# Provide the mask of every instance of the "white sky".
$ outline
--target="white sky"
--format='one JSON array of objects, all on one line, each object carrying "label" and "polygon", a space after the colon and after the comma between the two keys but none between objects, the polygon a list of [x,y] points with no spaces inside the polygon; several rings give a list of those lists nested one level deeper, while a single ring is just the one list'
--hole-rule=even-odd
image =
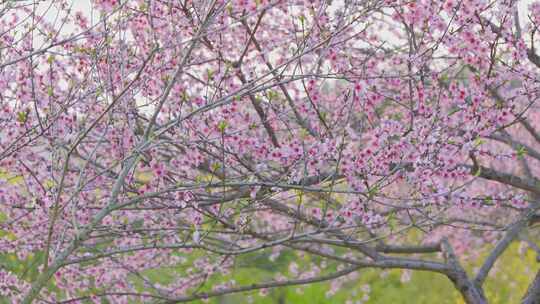
[{"label": "white sky", "polygon": [[[72,5],[73,11],[79,11],[83,13],[87,16],[89,20],[93,20],[92,23],[97,21],[99,16],[97,12],[92,9],[92,0],[72,0],[67,2]],[[54,0],[41,0],[38,6],[38,14],[45,14],[45,18],[53,23],[56,18],[58,11],[51,4],[55,2]],[[519,15],[522,26],[527,19],[528,9],[529,5],[536,0],[518,0],[518,5]],[[330,11],[334,11],[338,9],[344,5],[345,0],[333,0],[331,5]],[[69,32],[73,30],[73,28],[66,27],[64,31]],[[57,19],[57,25],[61,22]],[[503,1],[501,0],[494,0],[497,1]],[[256,0],[249,0],[254,1]]]}]

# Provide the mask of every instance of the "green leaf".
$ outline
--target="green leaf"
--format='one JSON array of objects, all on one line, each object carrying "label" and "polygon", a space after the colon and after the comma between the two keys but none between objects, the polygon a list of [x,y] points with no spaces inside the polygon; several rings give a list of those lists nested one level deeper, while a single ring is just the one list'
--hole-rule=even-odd
[{"label": "green leaf", "polygon": [[273,90],[269,90],[267,93],[268,100],[270,101],[276,99],[278,97],[278,93]]},{"label": "green leaf", "polygon": [[28,117],[28,110],[24,111],[22,111],[17,113],[17,121],[23,124],[27,121]]},{"label": "green leaf", "polygon": [[477,137],[474,142],[474,147],[476,148],[480,146],[486,142],[485,140],[479,137]]},{"label": "green leaf", "polygon": [[520,146],[517,150],[517,156],[521,158],[525,156],[527,154],[527,150],[524,146]]},{"label": "green leaf", "polygon": [[218,125],[218,129],[223,133],[227,127],[228,125],[226,121],[221,121]]},{"label": "green leaf", "polygon": [[449,117],[458,112],[461,111],[461,108],[457,107],[455,107],[451,109],[447,116]]},{"label": "green leaf", "polygon": [[391,212],[388,218],[388,223],[390,227],[391,232],[394,231],[397,225],[397,220],[395,216],[395,212]]},{"label": "green leaf", "polygon": [[474,174],[475,178],[476,177],[480,176],[482,169],[481,171],[481,167],[477,168],[477,170]]}]

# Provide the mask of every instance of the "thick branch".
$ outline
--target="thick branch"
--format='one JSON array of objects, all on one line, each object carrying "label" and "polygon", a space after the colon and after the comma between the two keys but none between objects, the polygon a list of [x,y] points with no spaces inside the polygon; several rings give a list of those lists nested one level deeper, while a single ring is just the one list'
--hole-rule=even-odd
[{"label": "thick branch", "polygon": [[471,169],[471,174],[476,175],[485,179],[496,181],[504,184],[508,185],[540,195],[540,180],[535,178],[529,179],[525,179],[511,174],[498,171],[483,166],[479,166],[463,165],[465,167]]},{"label": "thick branch", "polygon": [[525,154],[538,160],[540,160],[540,152],[537,151],[531,147],[515,140],[508,136],[492,135],[491,135],[487,137],[487,138],[495,140],[507,144],[513,148],[514,150],[518,151],[522,148],[525,153]]},{"label": "thick branch", "polygon": [[536,304],[540,303],[540,270],[539,270],[536,275],[533,281],[529,286],[525,295],[522,300],[521,304]]},{"label": "thick branch", "polygon": [[429,244],[421,246],[413,246],[415,245],[407,246],[398,246],[382,244],[378,244],[375,249],[380,252],[385,253],[409,254],[422,253],[432,253],[441,251],[441,243],[436,243],[434,244]]},{"label": "thick branch", "polygon": [[520,122],[525,128],[534,138],[536,141],[536,142],[540,143],[540,133],[525,119],[521,119]]},{"label": "thick branch", "polygon": [[[250,100],[252,105],[255,109],[264,127],[270,138],[272,143],[275,147],[279,148],[280,146],[274,131],[270,123],[267,118],[267,116],[260,104],[260,101],[255,98],[254,95],[250,94],[248,96]],[[239,79],[241,80],[242,84],[246,85],[248,82],[245,77],[240,71],[238,74]]]},{"label": "thick branch", "polygon": [[489,272],[499,257],[516,237],[517,237],[519,233],[526,225],[528,221],[528,216],[525,220],[521,220],[514,224],[507,232],[504,236],[497,244],[483,264],[477,274],[474,282],[478,287],[482,286]]},{"label": "thick branch", "polygon": [[485,297],[481,288],[474,285],[469,279],[465,271],[460,264],[451,246],[448,241],[444,239],[441,244],[444,253],[448,263],[452,268],[451,272],[448,274],[448,278],[454,283],[455,287],[459,290],[467,304],[487,304]]}]

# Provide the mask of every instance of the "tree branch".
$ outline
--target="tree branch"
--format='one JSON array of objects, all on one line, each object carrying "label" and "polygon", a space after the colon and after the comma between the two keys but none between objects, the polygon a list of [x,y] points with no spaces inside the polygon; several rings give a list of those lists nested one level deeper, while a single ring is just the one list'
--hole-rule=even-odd
[{"label": "tree branch", "polygon": [[517,222],[513,224],[501,240],[497,244],[483,264],[475,277],[474,282],[477,287],[481,287],[483,284],[489,272],[497,260],[504,251],[510,244],[518,235],[521,230],[527,225],[529,219],[533,213],[528,209],[523,218]]},{"label": "tree branch", "polygon": [[536,304],[540,303],[540,270],[539,270],[536,275],[533,281],[529,286],[525,295],[522,299],[522,304]]},{"label": "tree branch", "polygon": [[382,244],[378,244],[375,249],[380,252],[385,253],[409,254],[422,253],[432,253],[441,251],[441,243],[435,243],[431,244],[416,246],[413,245],[409,246],[399,246]]},{"label": "tree branch", "polygon": [[443,239],[441,243],[444,254],[449,264],[452,269],[448,274],[448,278],[454,283],[455,287],[459,290],[467,304],[487,304],[485,297],[481,288],[474,285],[469,279],[465,271],[460,264],[458,259],[453,250],[453,249],[447,239]]},{"label": "tree branch", "polygon": [[535,194],[540,195],[540,180],[536,179],[537,178],[526,179],[507,173],[502,172],[489,168],[480,165],[476,168],[470,165],[461,165],[464,167],[471,169],[471,174],[476,175],[485,179],[495,181],[518,188],[524,190],[529,191]]}]

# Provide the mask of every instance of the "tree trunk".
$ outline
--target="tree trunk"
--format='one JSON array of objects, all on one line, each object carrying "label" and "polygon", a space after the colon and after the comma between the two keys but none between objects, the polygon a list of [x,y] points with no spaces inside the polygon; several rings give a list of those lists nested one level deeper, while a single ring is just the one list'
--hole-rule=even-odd
[{"label": "tree trunk", "polygon": [[522,300],[522,304],[540,304],[540,270],[539,270],[536,275],[533,281],[529,286],[527,292],[523,298]]},{"label": "tree trunk", "polygon": [[473,282],[469,279],[464,271],[458,271],[448,276],[450,279],[461,294],[463,298],[467,304],[486,304],[488,303],[486,299],[482,289],[479,287],[475,286]]}]

